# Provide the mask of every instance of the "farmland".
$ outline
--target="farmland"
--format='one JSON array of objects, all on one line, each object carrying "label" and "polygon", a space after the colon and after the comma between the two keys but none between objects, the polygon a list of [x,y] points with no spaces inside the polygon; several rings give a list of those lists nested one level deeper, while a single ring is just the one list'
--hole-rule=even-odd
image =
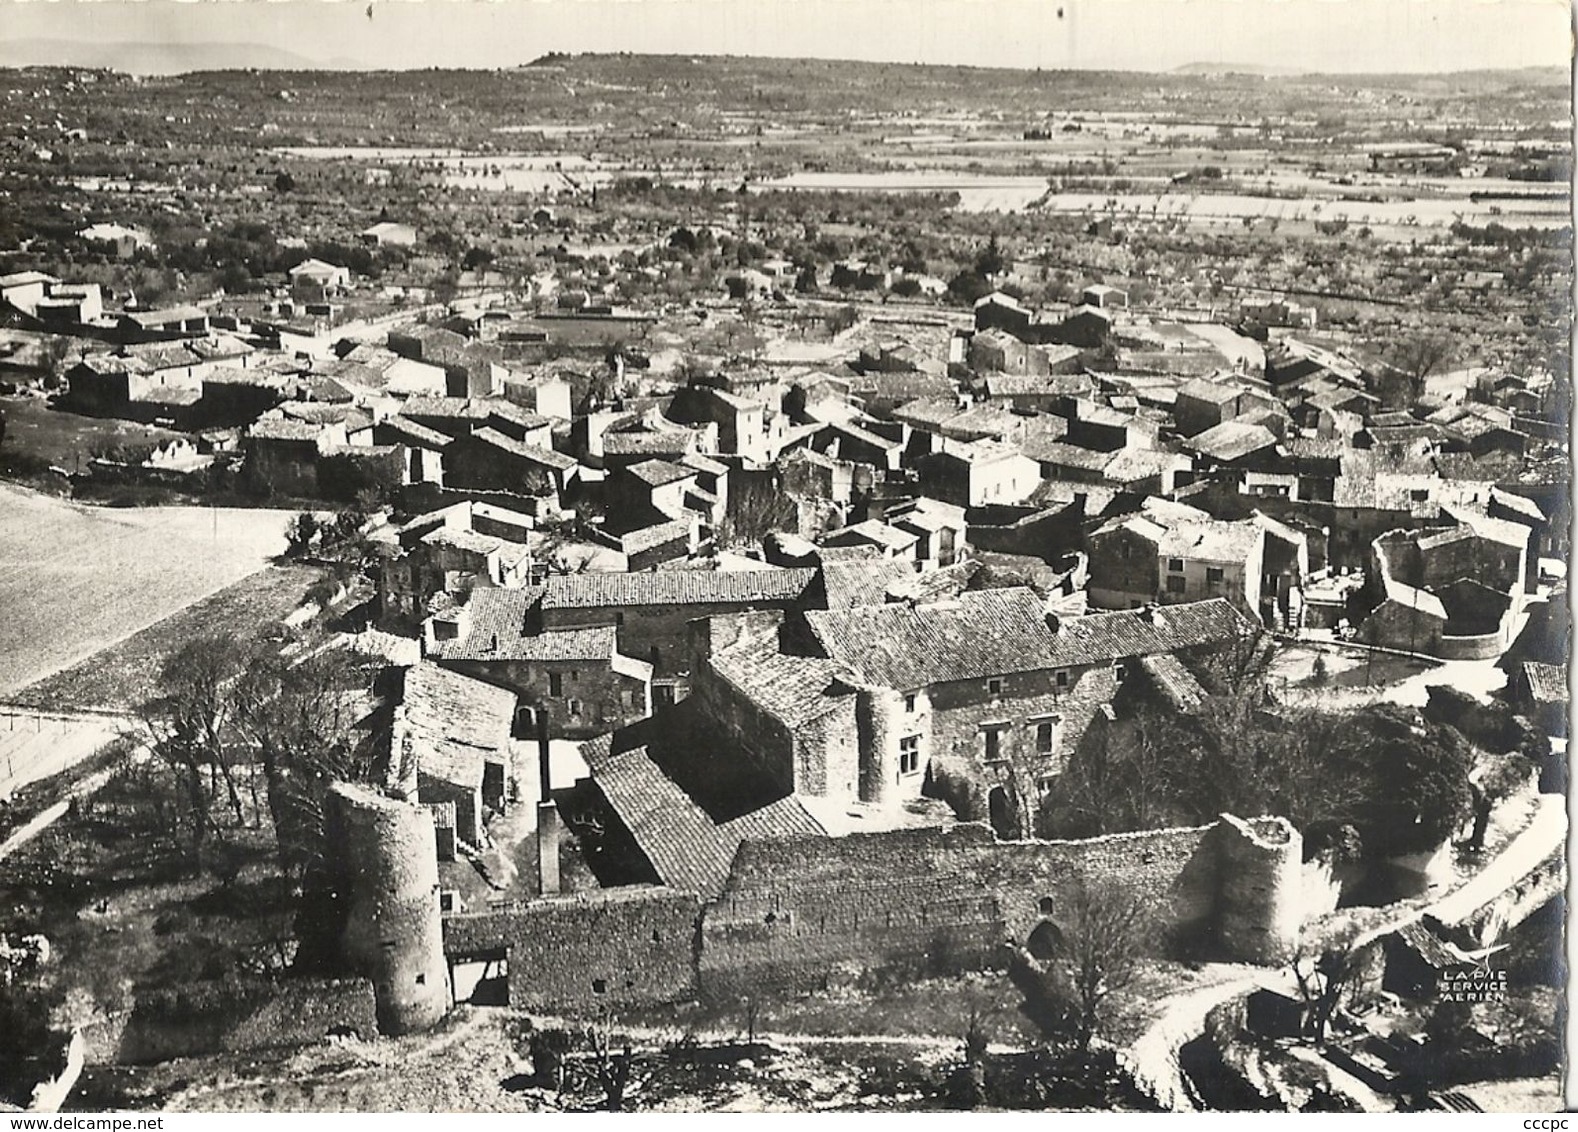
[{"label": "farmland", "polygon": [[126,511],[93,509],[8,486],[0,488],[0,606],[7,614],[0,622],[0,696],[73,664],[256,571],[284,549],[285,512],[171,507]]}]

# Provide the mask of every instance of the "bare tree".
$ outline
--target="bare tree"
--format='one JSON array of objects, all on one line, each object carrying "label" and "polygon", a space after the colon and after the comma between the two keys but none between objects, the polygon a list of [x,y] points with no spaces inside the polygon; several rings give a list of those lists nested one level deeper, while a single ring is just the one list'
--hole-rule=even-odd
[{"label": "bare tree", "polygon": [[1361,969],[1361,953],[1355,932],[1350,932],[1330,938],[1320,945],[1301,944],[1288,963],[1301,999],[1305,1006],[1304,1036],[1314,1044],[1325,1045],[1331,1022],[1349,988]]},{"label": "bare tree", "polygon": [[1382,363],[1401,378],[1412,401],[1418,401],[1426,392],[1429,377],[1447,364],[1456,354],[1456,344],[1451,338],[1439,332],[1429,331],[1416,331],[1399,335],[1390,341],[1382,351]]},{"label": "bare tree", "polygon": [[1111,996],[1132,984],[1151,943],[1158,922],[1153,907],[1137,893],[1111,885],[1093,886],[1080,882],[1059,918],[1061,936],[1048,971],[1054,992],[1064,999],[1073,1018],[1076,1044],[1083,1051],[1088,1050],[1093,1037],[1105,1025]]}]

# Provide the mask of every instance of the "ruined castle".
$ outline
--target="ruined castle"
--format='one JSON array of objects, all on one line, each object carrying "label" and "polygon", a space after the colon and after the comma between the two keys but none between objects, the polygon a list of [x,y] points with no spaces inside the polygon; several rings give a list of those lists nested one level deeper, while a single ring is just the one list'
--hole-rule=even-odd
[{"label": "ruined castle", "polygon": [[449,973],[460,962],[505,961],[510,1005],[541,1009],[578,1009],[813,988],[878,972],[941,975],[996,967],[1045,923],[1055,926],[1075,886],[1121,887],[1153,897],[1164,929],[1157,947],[1245,962],[1280,963],[1295,946],[1302,921],[1303,838],[1285,819],[1224,817],[1208,826],[1120,834],[1075,841],[1000,840],[987,826],[973,823],[852,834],[740,840],[718,891],[702,893],[670,885],[635,885],[568,894],[446,915],[440,912],[431,816],[425,809],[342,784],[331,794],[331,836],[336,837],[349,904],[343,948],[351,966],[374,979],[381,1030],[401,1033],[433,1024],[450,1002]]}]

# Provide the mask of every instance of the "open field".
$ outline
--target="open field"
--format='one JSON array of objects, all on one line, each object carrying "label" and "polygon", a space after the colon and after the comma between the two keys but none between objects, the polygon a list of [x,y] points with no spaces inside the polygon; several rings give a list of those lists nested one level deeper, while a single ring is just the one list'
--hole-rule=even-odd
[{"label": "open field", "polygon": [[107,710],[131,710],[151,695],[161,660],[184,642],[210,633],[225,632],[244,637],[249,631],[281,621],[302,604],[305,593],[322,574],[309,565],[271,566],[254,572],[90,657],[13,692],[7,698],[13,705],[46,710],[54,706]]},{"label": "open field", "polygon": [[90,508],[9,486],[0,486],[0,610],[0,697],[81,660],[165,618],[204,597],[256,571],[284,549],[283,531],[290,513],[279,511],[167,507],[122,511]]}]

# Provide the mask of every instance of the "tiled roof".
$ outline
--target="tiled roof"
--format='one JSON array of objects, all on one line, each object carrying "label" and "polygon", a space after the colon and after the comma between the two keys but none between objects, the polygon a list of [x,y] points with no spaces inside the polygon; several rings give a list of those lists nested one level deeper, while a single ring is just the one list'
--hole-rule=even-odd
[{"label": "tiled roof", "polygon": [[649,459],[629,466],[626,470],[631,475],[652,487],[662,486],[695,476],[697,472],[692,469],[659,459]]},{"label": "tiled roof", "polygon": [[481,421],[487,419],[489,408],[481,402],[467,398],[426,396],[412,396],[405,401],[401,411],[406,417],[427,417]]},{"label": "tiled roof", "polygon": [[1253,522],[1226,522],[1210,520],[1173,524],[1158,541],[1158,554],[1170,557],[1179,557],[1211,562],[1246,563],[1255,547],[1263,539],[1263,529]]},{"label": "tiled roof", "polygon": [[472,433],[468,439],[485,444],[535,464],[559,471],[563,471],[576,466],[577,462],[574,458],[553,450],[527,444],[492,428],[481,428]]},{"label": "tiled roof", "polygon": [[1532,698],[1538,703],[1565,703],[1568,698],[1567,674],[1564,666],[1530,661],[1523,664],[1522,669],[1530,688]]},{"label": "tiled roof", "polygon": [[1104,477],[1116,483],[1126,483],[1161,474],[1170,469],[1188,468],[1188,459],[1175,453],[1140,449],[1122,449],[1103,470]]},{"label": "tiled roof", "polygon": [[713,476],[720,476],[728,473],[728,465],[701,454],[687,452],[681,456],[677,462],[682,465],[698,472]]},{"label": "tiled roof", "polygon": [[682,540],[688,544],[692,526],[685,521],[673,520],[647,526],[624,534],[620,539],[621,548],[625,554],[632,554]]},{"label": "tiled roof", "polygon": [[953,601],[931,605],[890,604],[839,611],[810,611],[805,616],[827,656],[845,663],[862,678],[889,688],[908,689],[939,683],[1156,654],[1230,638],[1253,630],[1253,626],[1224,599],[1166,607],[1162,612],[1124,611],[1063,620],[1055,630],[1049,626],[1041,600],[1027,587],[965,592]]},{"label": "tiled roof", "polygon": [[605,433],[602,439],[603,450],[610,455],[684,455],[696,444],[696,435],[687,430],[672,432],[658,432],[638,431]]},{"label": "tiled roof", "polygon": [[475,786],[481,783],[483,761],[491,755],[494,761],[506,761],[516,702],[515,693],[451,671],[432,663],[422,662],[407,671],[403,699],[396,725],[397,735],[411,735],[421,773],[465,786]]},{"label": "tiled roof", "polygon": [[893,550],[903,550],[914,545],[919,537],[916,533],[903,531],[876,520],[869,519],[826,533],[823,540],[833,545],[846,544],[852,541],[865,541]]},{"label": "tiled roof", "polygon": [[1169,605],[1152,611],[1140,610],[1113,611],[1066,619],[1060,623],[1054,655],[1060,664],[1096,663],[1130,657],[1143,657],[1251,636],[1259,629],[1225,598],[1215,598],[1200,602]]},{"label": "tiled roof", "polygon": [[823,426],[832,432],[885,451],[890,451],[902,447],[901,442],[874,433],[853,423],[835,421]]},{"label": "tiled roof", "polygon": [[549,576],[541,600],[542,609],[611,608],[650,605],[693,605],[765,603],[788,603],[800,598],[817,573],[813,568],[734,571],[697,570],[627,573],[591,573]]},{"label": "tiled roof", "polygon": [[914,568],[910,562],[891,558],[878,558],[849,561],[827,561],[820,567],[828,609],[850,608],[857,605],[880,604],[886,600],[887,589],[894,583],[914,576]]},{"label": "tiled roof", "polygon": [[1163,653],[1140,658],[1139,665],[1174,709],[1186,712],[1203,703],[1207,693],[1190,671],[1173,654]]},{"label": "tiled roof", "polygon": [[709,665],[718,676],[742,690],[753,703],[792,729],[832,711],[851,690],[847,684],[849,674],[841,663],[831,659],[785,654],[779,650],[776,634],[747,638],[710,658]]},{"label": "tiled roof", "polygon": [[741,841],[783,837],[823,835],[824,830],[792,796],[719,826],[654,763],[643,748],[613,753],[611,737],[605,736],[582,745],[581,750],[596,784],[664,884],[710,898],[722,891]]},{"label": "tiled roof", "polygon": [[1076,445],[1038,436],[1029,436],[1019,445],[1023,454],[1041,463],[1090,471],[1102,472],[1118,457],[1116,452],[1099,452]]},{"label": "tiled roof", "polygon": [[387,418],[376,426],[380,429],[386,429],[395,434],[399,441],[417,447],[433,450],[442,450],[452,442],[453,438],[448,435],[415,421],[396,415]]},{"label": "tiled roof", "polygon": [[1009,589],[962,594],[958,601],[935,605],[890,604],[831,611],[810,611],[805,616],[827,655],[848,665],[863,678],[884,687],[905,689],[1043,667],[1051,641],[1040,600],[1028,589]]},{"label": "tiled roof", "polygon": [[1224,404],[1236,399],[1244,393],[1244,387],[1226,382],[1216,377],[1198,377],[1190,380],[1179,387],[1177,395],[1212,404]]},{"label": "tiled roof", "polygon": [[249,430],[248,436],[256,439],[316,442],[322,430],[319,425],[301,421],[276,418],[262,418],[255,422]]},{"label": "tiled roof", "polygon": [[[1094,390],[1094,381],[1087,374],[1049,375],[1023,375],[1000,373],[990,373],[983,379],[988,396],[995,397],[1023,394],[1086,396]],[[1076,355],[1080,352],[1073,347],[1056,347],[1058,360],[1065,360],[1070,353]]]},{"label": "tiled roof", "polygon": [[488,588],[474,590],[467,610],[468,628],[465,636],[456,640],[437,643],[434,655],[445,660],[548,661],[607,661],[616,650],[616,629],[610,626],[558,630],[531,635],[527,633],[527,614],[543,594],[542,587],[528,587],[520,590]]},{"label": "tiled roof", "polygon": [[1204,455],[1220,460],[1234,460],[1277,443],[1276,437],[1270,430],[1260,425],[1243,424],[1235,421],[1227,421],[1212,427],[1184,442],[1185,446]]}]

